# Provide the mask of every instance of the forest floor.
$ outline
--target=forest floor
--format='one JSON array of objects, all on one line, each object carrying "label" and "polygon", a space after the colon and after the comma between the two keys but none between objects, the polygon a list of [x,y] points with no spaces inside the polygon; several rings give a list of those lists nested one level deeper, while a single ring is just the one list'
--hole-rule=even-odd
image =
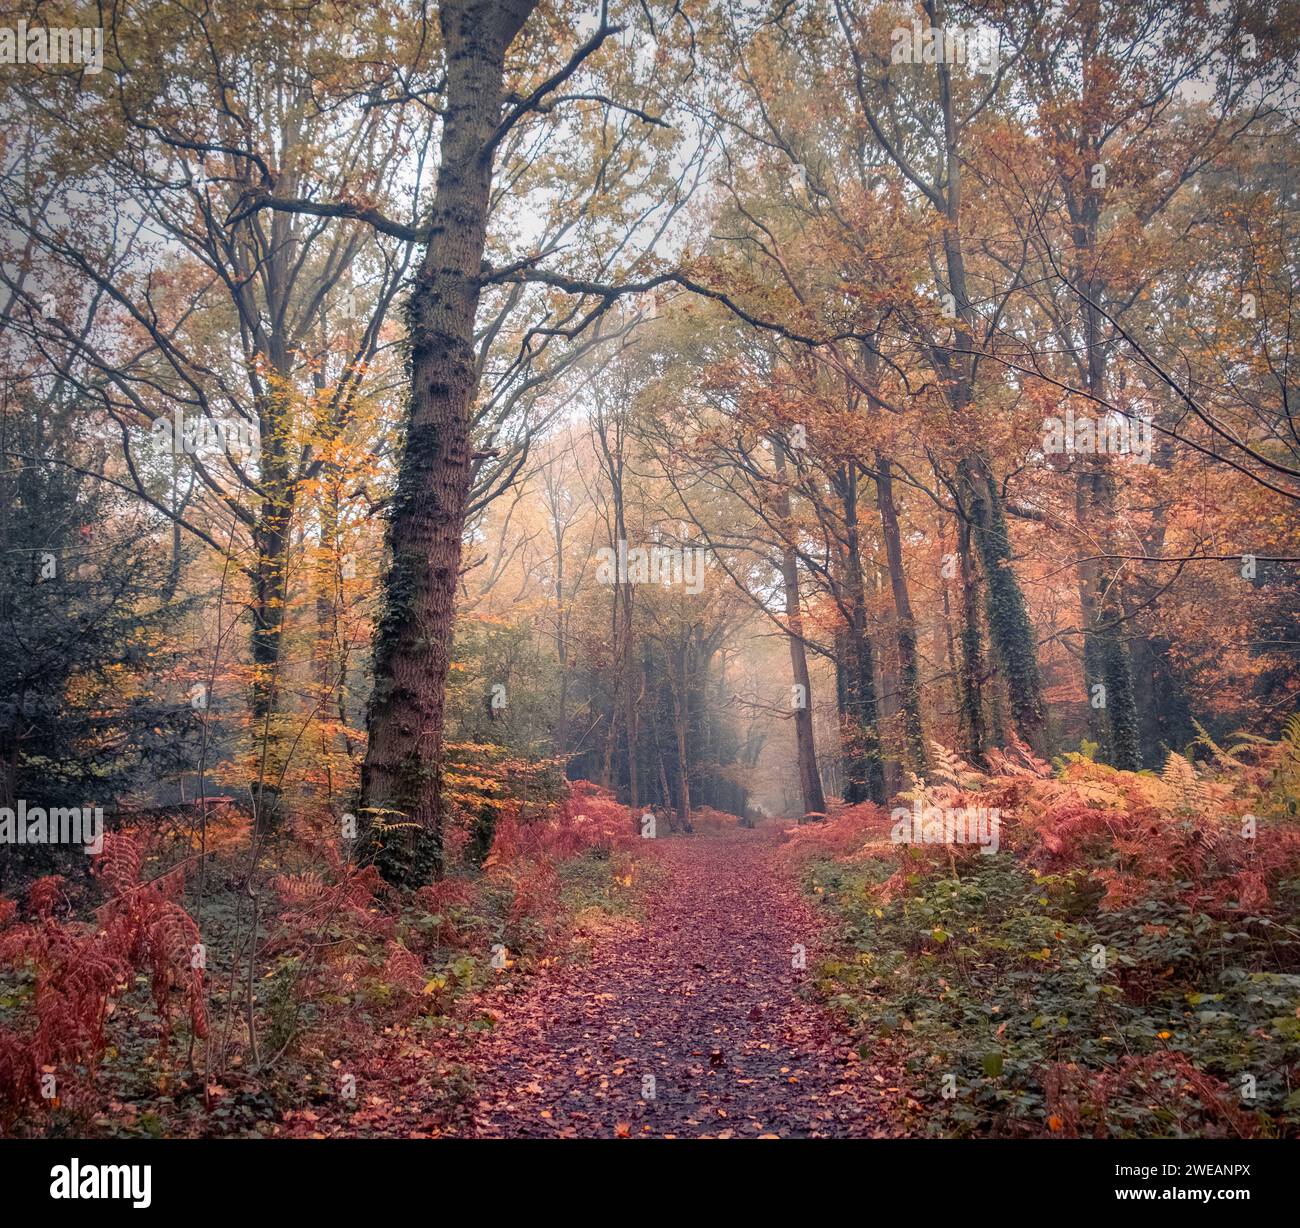
[{"label": "forest floor", "polygon": [[646,841],[641,858],[651,880],[640,919],[612,927],[594,940],[586,963],[556,965],[493,1011],[491,995],[481,1004],[498,1019],[495,1027],[476,1044],[471,1059],[477,1100],[467,1132],[482,1137],[881,1137],[897,1132],[891,1110],[906,1098],[892,1078],[860,1053],[811,991],[810,973],[829,943],[823,924],[790,874],[773,863],[777,832],[774,827]]}]

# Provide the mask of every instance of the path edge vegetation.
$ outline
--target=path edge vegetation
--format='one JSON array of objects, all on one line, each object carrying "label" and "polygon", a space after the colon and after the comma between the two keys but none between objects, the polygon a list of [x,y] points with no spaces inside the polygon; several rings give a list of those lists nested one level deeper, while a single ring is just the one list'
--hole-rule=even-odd
[{"label": "path edge vegetation", "polygon": [[970,845],[896,842],[899,816],[868,804],[839,810],[821,830],[795,829],[784,856],[828,912],[838,932],[837,951],[817,968],[817,990],[854,1030],[863,1056],[873,1053],[901,1063],[912,1109],[910,1128],[934,1136],[1183,1137],[1300,1137],[1300,932],[1293,925],[1300,899],[1300,715],[1276,742],[1245,735],[1226,750],[1203,733],[1187,756],[1171,752],[1162,773],[1124,771],[1075,753],[1045,764],[1024,747],[991,753],[988,768],[978,771],[936,744],[934,772],[902,797],[941,814],[981,806],[1001,810],[1000,848],[991,856]]}]

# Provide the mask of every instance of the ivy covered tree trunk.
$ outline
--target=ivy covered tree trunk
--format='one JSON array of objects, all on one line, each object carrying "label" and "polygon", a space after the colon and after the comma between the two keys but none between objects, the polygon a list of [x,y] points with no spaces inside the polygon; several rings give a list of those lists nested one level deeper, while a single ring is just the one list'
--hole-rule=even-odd
[{"label": "ivy covered tree trunk", "polygon": [[251,786],[259,828],[277,827],[281,817],[280,779],[284,764],[278,720],[280,701],[280,658],[287,590],[288,562],[292,515],[292,484],[282,481],[275,465],[263,465],[263,484],[268,494],[254,530],[254,546],[256,555],[251,650],[253,669],[249,711],[256,767]]},{"label": "ivy covered tree trunk", "polygon": [[892,485],[892,467],[888,458],[877,454],[877,501],[881,522],[896,618],[900,676],[901,706],[903,713],[907,766],[918,773],[925,771],[928,758],[921,707],[917,641],[915,623],[903,561],[901,534]]},{"label": "ivy covered tree trunk", "polygon": [[1107,602],[1103,609],[1103,617],[1110,620],[1104,633],[1104,679],[1106,690],[1112,759],[1113,765],[1123,770],[1138,771],[1142,766],[1140,728],[1135,696],[1132,666],[1128,645],[1116,628],[1114,618],[1118,616],[1118,609]]},{"label": "ivy covered tree trunk", "polygon": [[883,804],[886,798],[885,770],[879,732],[879,707],[876,693],[874,652],[866,629],[861,605],[855,607],[846,638],[845,734],[846,738],[845,769],[845,800],[854,803],[868,800]]},{"label": "ivy covered tree trunk", "polygon": [[[971,445],[957,466],[957,482],[964,515],[969,519],[983,569],[990,637],[1005,675],[1013,720],[1021,737],[1040,755],[1048,752],[1045,714],[1036,654],[1036,640],[1012,560],[1010,541],[997,483],[979,446]],[[953,349],[932,351],[932,363],[948,384],[948,399],[954,418],[970,439],[978,439],[979,422],[975,413],[978,363],[976,340],[983,326],[969,295],[965,262],[962,217],[963,158],[959,145],[962,128],[956,113],[951,67],[940,58],[935,65],[943,124],[943,187],[927,189],[932,201],[943,215],[942,242],[950,296],[955,312]],[[973,623],[967,612],[966,633],[972,634]],[[930,5],[932,20],[937,9]]]},{"label": "ivy covered tree trunk", "polygon": [[498,815],[497,806],[491,799],[485,799],[480,806],[471,826],[469,845],[466,854],[470,864],[481,869],[491,852],[494,839]]},{"label": "ivy covered tree trunk", "polygon": [[[1126,621],[1119,581],[1105,574],[1098,560],[1088,560],[1079,565],[1080,608],[1083,625],[1083,662],[1090,736],[1101,747],[1103,759],[1124,770],[1139,770],[1142,765],[1140,728],[1129,647],[1121,631]],[[1105,457],[1085,458],[1086,471],[1078,477],[1077,507],[1080,524],[1098,526],[1093,535],[1106,544],[1112,537],[1100,525],[1109,523],[1115,512],[1114,479],[1106,469]]]},{"label": "ivy covered tree trunk", "polygon": [[880,712],[875,673],[875,653],[868,626],[866,590],[862,569],[857,497],[857,469],[854,464],[837,472],[835,483],[842,504],[844,529],[843,572],[843,599],[847,624],[843,640],[844,664],[841,682],[840,707],[845,769],[845,800],[852,804],[868,800],[883,804],[886,798],[885,770],[880,732]]},{"label": "ivy covered tree trunk", "polygon": [[884,766],[879,731],[879,707],[876,688],[874,651],[866,625],[865,596],[860,587],[851,596],[851,614],[845,638],[845,686],[844,703],[847,741],[845,799],[851,803],[869,800],[883,804],[886,792]]},{"label": "ivy covered tree trunk", "polygon": [[473,338],[492,179],[492,139],[501,119],[505,52],[534,6],[535,0],[445,0],[438,11],[446,58],[446,106],[440,165],[430,219],[430,238],[414,280],[407,308],[410,388],[406,438],[388,524],[389,565],[374,647],[375,686],[368,713],[368,745],[361,778],[361,803],[371,853],[388,881],[413,886],[443,873],[441,786],[445,691],[470,470],[469,412],[479,382]]},{"label": "ivy covered tree trunk", "polygon": [[[272,323],[266,341],[269,374],[260,377],[257,387],[258,433],[258,488],[262,496],[251,528],[254,548],[251,653],[253,668],[249,708],[255,768],[250,785],[258,827],[269,830],[279,826],[282,816],[281,782],[290,752],[282,713],[281,656],[288,591],[293,528],[298,492],[297,459],[293,453],[291,434],[295,411],[292,387],[293,351],[283,323]],[[288,297],[283,271],[274,260],[266,273],[268,305],[283,304]],[[272,225],[283,228],[285,219],[275,218]]]},{"label": "ivy covered tree trunk", "polygon": [[[1103,749],[1103,757],[1119,769],[1138,770],[1142,766],[1139,724],[1129,649],[1120,629],[1126,623],[1119,577],[1106,575],[1101,559],[1088,559],[1078,565],[1085,686],[1088,697],[1090,733]],[[1086,386],[1098,405],[1105,400],[1107,380],[1107,339],[1103,337],[1103,319],[1099,306],[1107,288],[1096,270],[1096,254],[1101,207],[1100,189],[1088,185],[1079,197],[1067,183],[1067,202],[1072,215],[1075,250],[1074,281],[1082,288]],[[1079,526],[1097,546],[1088,553],[1115,553],[1116,483],[1109,455],[1075,457],[1080,470],[1076,480],[1076,513]],[[1090,165],[1100,161],[1101,150],[1094,143],[1083,151]]]},{"label": "ivy covered tree trunk", "polygon": [[[1172,640],[1160,635],[1136,634],[1131,642],[1130,653],[1134,682],[1134,697],[1138,707],[1139,749],[1144,763],[1161,763],[1167,749],[1182,746],[1197,735],[1183,671],[1172,656]],[[1153,509],[1151,524],[1141,537],[1141,552],[1153,558],[1164,554],[1168,530],[1167,505],[1159,504]],[[1156,599],[1158,584],[1153,578],[1139,574],[1124,589],[1122,597],[1130,625],[1135,625],[1135,606],[1143,606]],[[1172,469],[1174,446],[1169,434],[1159,433],[1154,448],[1153,465],[1166,472]]]},{"label": "ivy covered tree trunk", "polygon": [[1014,572],[1008,530],[999,492],[982,459],[966,459],[958,468],[984,575],[987,614],[991,637],[1006,681],[1012,720],[1020,737],[1038,754],[1048,754],[1047,736],[1036,650],[1036,639],[1020,586]]},{"label": "ivy covered tree trunk", "polygon": [[834,640],[834,654],[837,716],[840,735],[838,765],[843,782],[843,795],[848,798],[849,758],[851,753],[850,702],[848,675],[849,653],[847,627],[841,626],[836,629]]},{"label": "ivy covered tree trunk", "polygon": [[[1095,631],[1096,607],[1095,595],[1099,580],[1099,567],[1095,561],[1083,560],[1078,566],[1078,587],[1082,640],[1082,669],[1087,710],[1086,715],[1088,739],[1102,749],[1103,758],[1108,758],[1108,732],[1104,708],[1097,702],[1096,689],[1102,686],[1103,663],[1100,658],[1100,642]],[[1075,484],[1075,519],[1081,526],[1088,525],[1090,498],[1088,490],[1093,474],[1079,474]]]},{"label": "ivy covered tree trunk", "polygon": [[973,765],[982,765],[987,742],[983,706],[984,654],[979,605],[979,579],[973,546],[971,524],[963,520],[958,527],[958,561],[962,600],[961,644],[960,721],[967,758]]}]

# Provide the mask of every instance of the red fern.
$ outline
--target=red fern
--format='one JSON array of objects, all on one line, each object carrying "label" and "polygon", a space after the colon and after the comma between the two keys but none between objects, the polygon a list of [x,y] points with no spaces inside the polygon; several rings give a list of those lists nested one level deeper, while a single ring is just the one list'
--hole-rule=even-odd
[{"label": "red fern", "polygon": [[1056,1063],[1043,1070],[1043,1083],[1047,1110],[1054,1132],[1064,1137],[1108,1137],[1112,1132],[1112,1103],[1135,1085],[1141,1086],[1149,1108],[1161,1110],[1175,1120],[1186,1115],[1193,1106],[1223,1134],[1252,1138],[1257,1132],[1257,1121],[1224,1084],[1196,1068],[1183,1054],[1164,1052],[1142,1057],[1126,1057],[1102,1072],[1070,1063]]},{"label": "red fern", "polygon": [[184,990],[189,1026],[196,1037],[207,1034],[202,960],[194,957],[201,936],[193,919],[172,897],[182,879],[176,872],[148,882],[138,881],[144,854],[135,837],[110,832],[95,863],[95,872],[108,891],[108,899],[95,911],[95,923],[60,918],[69,901],[64,881],[56,875],[39,879],[29,886],[25,899],[31,920],[19,921],[15,902],[0,899],[0,965],[29,971],[34,985],[16,1028],[0,1031],[0,1118],[12,1122],[25,1106],[42,1102],[41,1072],[53,1071],[58,1102],[74,1097],[82,1078],[91,1078],[106,1046],[105,1026],[115,998],[126,988],[136,970],[150,973],[153,1001],[167,1039],[172,1023],[171,995],[178,987]]}]

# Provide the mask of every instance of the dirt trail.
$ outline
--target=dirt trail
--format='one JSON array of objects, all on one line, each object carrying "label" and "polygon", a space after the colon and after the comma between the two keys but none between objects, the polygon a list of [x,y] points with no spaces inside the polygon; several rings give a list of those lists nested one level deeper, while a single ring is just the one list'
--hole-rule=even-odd
[{"label": "dirt trail", "polygon": [[824,1009],[799,993],[808,973],[793,967],[795,943],[804,946],[809,970],[817,961],[821,924],[791,878],[772,866],[773,835],[739,829],[726,835],[663,839],[645,851],[660,872],[646,896],[647,921],[596,941],[590,964],[554,970],[504,1006],[499,1025],[476,1050],[478,1097],[472,1132],[484,1137],[722,1136],[855,1137],[886,1135],[884,1106],[898,1095],[867,1062],[858,1061]]}]

